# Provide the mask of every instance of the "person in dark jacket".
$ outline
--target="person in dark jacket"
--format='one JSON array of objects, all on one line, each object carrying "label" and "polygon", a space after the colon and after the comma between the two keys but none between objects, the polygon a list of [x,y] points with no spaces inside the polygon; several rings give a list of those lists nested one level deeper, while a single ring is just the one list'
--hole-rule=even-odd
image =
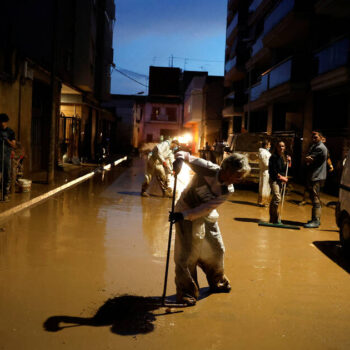
[{"label": "person in dark jacket", "polygon": [[289,168],[291,164],[291,157],[285,155],[285,144],[283,141],[279,141],[276,146],[276,150],[271,156],[269,160],[269,168],[270,184],[272,195],[269,208],[270,218],[269,223],[279,223],[279,217],[278,210],[279,204],[281,200],[281,193],[282,185],[287,183],[289,179],[285,176],[288,163]]},{"label": "person in dark jacket", "polygon": [[317,131],[312,131],[312,144],[305,159],[306,164],[307,168],[307,188],[309,192],[312,203],[312,219],[303,227],[310,228],[316,228],[320,226],[321,211],[320,190],[324,183],[326,179],[327,175],[327,154],[328,152],[326,147],[322,141],[322,134]]},{"label": "person in dark jacket", "polygon": [[4,113],[0,113],[0,161],[1,183],[1,192],[2,190],[1,200],[5,201],[9,201],[9,193],[11,181],[11,151],[16,147],[15,132],[7,126],[9,119],[8,115]]}]

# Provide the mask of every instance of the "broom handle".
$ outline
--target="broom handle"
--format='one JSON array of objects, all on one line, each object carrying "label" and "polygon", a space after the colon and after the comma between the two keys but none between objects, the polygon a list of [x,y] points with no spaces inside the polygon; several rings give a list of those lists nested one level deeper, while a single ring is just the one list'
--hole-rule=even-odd
[{"label": "broom handle", "polygon": [[1,200],[4,201],[4,139],[2,139],[2,161],[1,178],[1,192],[2,192],[1,196]]},{"label": "broom handle", "polygon": [[[280,221],[282,214],[284,203],[286,188],[286,183],[283,183],[282,191],[282,195],[281,208],[279,212],[279,216],[278,220]],[[285,176],[287,179],[288,174],[288,170],[289,166],[288,167],[288,162],[287,160],[287,164]]]},{"label": "broom handle", "polygon": [[[161,300],[161,305],[163,306],[165,305],[165,301],[167,286],[168,273],[169,265],[169,261],[171,245],[172,233],[173,222],[172,221],[170,222],[169,233],[168,243],[167,254],[166,265],[164,283],[163,292]],[[174,185],[172,200],[171,214],[172,213],[174,213],[175,203],[176,190],[177,180],[177,174],[175,174]]]}]

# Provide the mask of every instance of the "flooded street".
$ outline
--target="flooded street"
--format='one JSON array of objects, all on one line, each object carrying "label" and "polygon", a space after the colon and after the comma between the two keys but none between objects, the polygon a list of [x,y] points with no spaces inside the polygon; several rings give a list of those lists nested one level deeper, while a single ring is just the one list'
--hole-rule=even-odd
[{"label": "flooded street", "polygon": [[[256,207],[257,194],[247,190],[238,190],[219,210],[219,221],[226,248],[225,269],[232,286],[231,294],[209,294],[205,277],[200,273],[201,298],[195,307],[177,310],[182,312],[166,313],[164,308],[125,311],[121,296],[159,297],[162,293],[169,225],[167,220],[171,202],[169,198],[154,197],[144,198],[139,195],[143,178],[143,162],[136,160],[131,168],[114,168],[102,178],[102,174],[35,207],[19,214],[1,225],[0,244],[0,349],[202,349],[350,349],[350,265],[342,256],[338,241],[339,237],[332,208],[324,208],[321,228],[294,230],[257,226],[259,219],[268,220],[268,209]],[[311,206],[297,207],[291,197],[287,198],[283,219],[305,223],[310,218]],[[175,295],[173,254],[171,255],[167,296]]]}]

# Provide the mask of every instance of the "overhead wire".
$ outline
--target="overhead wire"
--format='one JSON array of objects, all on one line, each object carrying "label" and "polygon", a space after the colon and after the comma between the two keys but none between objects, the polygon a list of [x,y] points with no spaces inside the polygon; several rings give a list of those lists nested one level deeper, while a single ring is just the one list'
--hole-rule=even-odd
[{"label": "overhead wire", "polygon": [[114,68],[113,66],[112,71],[114,70],[121,74],[122,75],[137,83],[143,86],[148,88],[148,85],[145,84],[131,77],[127,74],[120,70],[115,67]]}]

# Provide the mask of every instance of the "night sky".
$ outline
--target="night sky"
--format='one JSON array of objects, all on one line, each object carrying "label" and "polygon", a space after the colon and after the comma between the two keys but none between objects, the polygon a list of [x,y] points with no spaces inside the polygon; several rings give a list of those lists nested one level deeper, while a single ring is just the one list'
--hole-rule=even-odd
[{"label": "night sky", "polygon": [[[227,0],[115,0],[116,6],[116,21],[114,29],[114,61],[117,69],[143,84],[147,85],[148,70],[150,65],[161,66],[169,66],[169,57],[173,55],[173,66],[188,70],[208,71],[210,75],[224,75],[224,67]],[[119,94],[135,94],[143,91],[146,95],[148,88],[125,77],[117,71],[113,71],[111,87],[111,92]]]}]

